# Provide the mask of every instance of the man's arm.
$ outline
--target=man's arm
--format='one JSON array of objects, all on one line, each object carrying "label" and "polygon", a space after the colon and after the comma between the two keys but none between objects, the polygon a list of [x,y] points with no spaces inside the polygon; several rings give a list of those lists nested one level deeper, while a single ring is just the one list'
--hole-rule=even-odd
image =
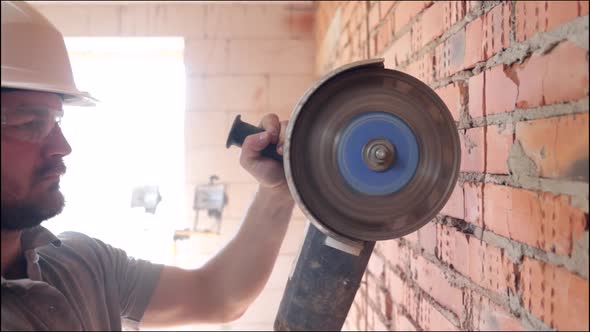
[{"label": "man's arm", "polygon": [[240,162],[260,183],[258,190],[237,233],[232,240],[209,261],[197,270],[186,270],[168,266],[163,269],[160,279],[141,322],[142,327],[157,327],[162,326],[225,322],[239,318],[262,291],[272,271],[282,242],[286,233],[294,204],[286,183],[282,166],[276,161],[261,157],[259,152],[270,143],[282,144],[279,133],[283,133],[285,124],[281,127],[276,116],[272,115],[264,118],[262,124],[268,133],[249,136],[243,144]]}]

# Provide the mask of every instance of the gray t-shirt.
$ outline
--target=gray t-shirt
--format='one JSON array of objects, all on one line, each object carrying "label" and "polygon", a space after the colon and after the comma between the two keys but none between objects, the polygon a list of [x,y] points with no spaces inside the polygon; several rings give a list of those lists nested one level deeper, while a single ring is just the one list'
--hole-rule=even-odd
[{"label": "gray t-shirt", "polygon": [[42,225],[23,232],[21,241],[27,262],[27,279],[6,280],[3,276],[1,282],[1,330],[58,330],[63,331],[86,330],[97,330],[108,331],[137,328],[157,284],[163,265],[151,263],[147,261],[130,257],[122,250],[80,233],[72,232],[63,233],[56,237]]}]

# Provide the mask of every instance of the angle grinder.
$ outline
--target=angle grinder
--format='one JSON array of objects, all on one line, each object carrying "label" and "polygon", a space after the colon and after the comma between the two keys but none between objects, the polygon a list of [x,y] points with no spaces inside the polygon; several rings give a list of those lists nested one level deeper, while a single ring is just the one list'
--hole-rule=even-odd
[{"label": "angle grinder", "polygon": [[[274,330],[340,330],[352,304],[376,241],[398,238],[418,230],[435,217],[449,199],[458,178],[460,162],[460,146],[458,132],[453,117],[444,103],[432,89],[418,79],[402,72],[385,68],[382,58],[355,62],[336,69],[323,77],[307,90],[296,105],[288,123],[284,146],[284,158],[277,154],[275,146],[268,146],[262,154],[283,163],[286,177],[291,194],[309,221],[305,237],[288,280],[274,324]],[[237,115],[226,143],[228,149],[232,144],[240,147],[245,137],[263,130],[243,122]]]}]

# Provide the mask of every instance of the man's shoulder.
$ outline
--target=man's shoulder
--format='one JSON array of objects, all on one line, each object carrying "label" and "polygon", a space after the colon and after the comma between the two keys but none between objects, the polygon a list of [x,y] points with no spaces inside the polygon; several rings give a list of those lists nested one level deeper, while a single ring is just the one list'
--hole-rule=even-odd
[{"label": "man's shoulder", "polygon": [[58,234],[57,233],[57,238],[63,243],[80,243],[78,242],[87,243],[91,243],[95,241],[96,240],[86,234],[80,232],[74,231],[66,231]]},{"label": "man's shoulder", "polygon": [[104,257],[106,254],[106,248],[100,244],[100,241],[84,233],[73,231],[60,232],[56,237],[61,241],[59,246],[48,245],[38,249],[39,254],[53,254],[61,256],[80,257],[86,259]]}]

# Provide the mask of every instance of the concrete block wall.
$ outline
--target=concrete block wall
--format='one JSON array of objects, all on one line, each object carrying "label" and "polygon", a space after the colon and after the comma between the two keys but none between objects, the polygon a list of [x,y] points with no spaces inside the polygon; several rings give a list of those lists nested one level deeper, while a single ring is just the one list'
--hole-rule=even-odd
[{"label": "concrete block wall", "polygon": [[386,67],[411,74],[431,86],[447,104],[458,125],[462,147],[461,176],[449,202],[434,220],[418,231],[400,239],[379,242],[343,329],[352,330],[589,330],[588,268],[588,125],[588,1],[326,1],[316,4],[316,75],[321,74],[340,65],[365,58],[384,57]]},{"label": "concrete block wall", "polygon": [[[195,236],[190,240],[178,242],[178,265],[188,267],[197,266],[218,250],[236,231],[256,190],[256,181],[239,166],[239,148],[225,149],[225,141],[235,115],[241,114],[243,120],[257,125],[265,113],[275,112],[284,120],[288,119],[294,105],[313,81],[315,49],[313,8],[308,2],[248,3],[226,2],[169,2],[149,2],[115,2],[55,3],[45,2],[34,4],[67,36],[108,36],[125,37],[176,36],[184,37],[185,45],[184,59],[186,68],[185,150],[187,228],[193,221],[192,201],[196,185],[208,182],[209,176],[215,174],[227,185],[228,203],[223,214],[221,236]],[[222,329],[271,329],[290,267],[303,236],[305,218],[297,208],[270,281],[258,300],[242,319],[229,325],[224,325]],[[199,221],[207,218],[202,211]]]}]

